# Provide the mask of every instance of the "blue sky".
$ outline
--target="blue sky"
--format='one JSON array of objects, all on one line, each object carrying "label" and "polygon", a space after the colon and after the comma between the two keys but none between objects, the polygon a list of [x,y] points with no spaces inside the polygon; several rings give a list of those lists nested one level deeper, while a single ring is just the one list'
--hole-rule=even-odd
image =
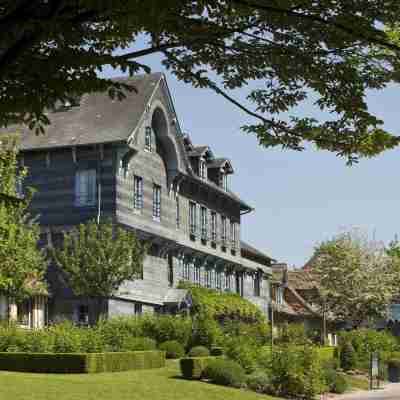
[{"label": "blue sky", "polygon": [[[246,114],[211,91],[197,89],[177,80],[164,70],[157,55],[139,60],[149,64],[154,72],[161,71],[166,73],[168,83],[182,128],[189,134],[195,144],[209,144],[216,156],[225,156],[231,159],[236,172],[231,182],[233,190],[256,209],[242,219],[242,238],[281,262],[286,262],[291,266],[301,267],[311,256],[315,245],[344,229],[361,228],[377,239],[389,242],[399,231],[398,218],[400,198],[399,171],[400,149],[393,150],[373,159],[361,160],[359,164],[349,167],[345,165],[345,161],[328,152],[309,150],[300,152],[264,149],[258,145],[256,138],[243,133],[239,127],[251,121]],[[400,88],[391,87],[381,92],[369,94],[368,99],[369,108],[385,121],[385,127],[398,136],[400,129],[398,123]],[[309,105],[304,105],[296,112],[323,117]],[[244,100],[247,93],[246,89],[235,92],[236,99]],[[121,72],[109,69],[105,71],[105,76],[120,76]]]}]

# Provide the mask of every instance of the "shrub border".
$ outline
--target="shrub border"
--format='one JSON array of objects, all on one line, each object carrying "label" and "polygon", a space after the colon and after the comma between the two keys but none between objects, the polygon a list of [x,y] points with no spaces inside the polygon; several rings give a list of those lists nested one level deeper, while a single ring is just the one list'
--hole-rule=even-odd
[{"label": "shrub border", "polygon": [[137,351],[133,352],[84,353],[15,353],[7,352],[0,353],[0,370],[20,372],[59,373],[85,373],[114,372],[138,369],[142,369],[161,368],[165,366],[165,352],[161,351]]}]

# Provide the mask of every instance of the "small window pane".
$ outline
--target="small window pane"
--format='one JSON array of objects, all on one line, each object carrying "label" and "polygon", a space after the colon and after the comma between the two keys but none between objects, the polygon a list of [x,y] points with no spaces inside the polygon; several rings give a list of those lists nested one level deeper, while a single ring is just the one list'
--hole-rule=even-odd
[{"label": "small window pane", "polygon": [[161,216],[161,186],[157,185],[153,185],[153,218],[159,220]]},{"label": "small window pane", "polygon": [[152,152],[152,131],[151,127],[146,127],[145,134],[145,150]]},{"label": "small window pane", "polygon": [[133,205],[135,210],[141,210],[143,207],[143,181],[142,177],[136,176],[134,176],[134,203]]},{"label": "small window pane", "polygon": [[76,172],[75,181],[75,206],[92,206],[96,204],[96,195],[97,197],[96,188],[96,172],[95,168],[90,170],[84,170]]}]

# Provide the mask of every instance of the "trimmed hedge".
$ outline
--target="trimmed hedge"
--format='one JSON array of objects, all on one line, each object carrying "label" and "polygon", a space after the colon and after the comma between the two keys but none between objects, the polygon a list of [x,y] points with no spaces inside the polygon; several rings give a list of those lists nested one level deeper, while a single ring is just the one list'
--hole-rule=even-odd
[{"label": "trimmed hedge", "polygon": [[183,377],[187,379],[201,379],[203,372],[210,362],[218,358],[210,356],[211,357],[198,357],[182,358],[180,361],[180,366],[181,372]]},{"label": "trimmed hedge", "polygon": [[160,368],[165,366],[165,353],[161,351],[138,351],[136,352],[90,353],[72,353],[66,354],[44,353],[0,353],[0,370],[23,372],[62,373],[88,373],[124,371],[134,369],[141,369]]}]

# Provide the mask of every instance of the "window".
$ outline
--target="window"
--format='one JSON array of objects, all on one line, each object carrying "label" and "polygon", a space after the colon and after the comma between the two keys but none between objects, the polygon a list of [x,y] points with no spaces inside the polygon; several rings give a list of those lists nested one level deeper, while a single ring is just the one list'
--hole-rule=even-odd
[{"label": "window", "polygon": [[222,289],[222,272],[219,268],[217,271],[216,269],[216,288],[220,290]]},{"label": "window", "polygon": [[236,284],[236,293],[240,295],[241,296],[243,296],[243,272],[237,271],[236,272],[235,276]]},{"label": "window", "polygon": [[260,272],[257,272],[253,277],[253,290],[254,296],[258,297],[260,296],[261,288],[261,276]]},{"label": "window", "polygon": [[192,202],[189,202],[189,225],[190,234],[194,236],[197,234],[197,214],[196,203]]},{"label": "window", "polygon": [[202,180],[206,180],[207,178],[207,171],[206,162],[202,159],[200,159],[199,164],[199,175]]},{"label": "window", "polygon": [[231,289],[231,272],[227,270],[225,270],[224,281],[224,286],[226,291],[230,291]]},{"label": "window", "polygon": [[216,242],[217,240],[217,216],[216,212],[211,212],[211,240],[212,242]]},{"label": "window", "polygon": [[137,315],[141,315],[143,310],[142,309],[142,304],[140,303],[135,303],[134,306],[134,314]]},{"label": "window", "polygon": [[85,206],[94,206],[96,203],[96,169],[91,169],[89,170],[82,170],[76,172],[75,181],[75,205],[80,207]]},{"label": "window", "polygon": [[160,220],[161,214],[161,186],[154,184],[153,187],[153,219]]},{"label": "window", "polygon": [[22,302],[17,305],[17,321],[18,325],[22,325],[21,326],[30,328],[31,326],[32,308],[30,300],[27,300]]},{"label": "window", "polygon": [[151,127],[146,127],[145,130],[145,150],[151,152],[152,152],[152,131]]},{"label": "window", "polygon": [[143,209],[143,181],[142,177],[136,176],[134,176],[134,209],[139,210]]},{"label": "window", "polygon": [[176,228],[179,229],[180,227],[180,201],[179,196],[176,196]]},{"label": "window", "polygon": [[168,278],[169,286],[172,287],[174,282],[174,273],[173,262],[173,258],[171,253],[169,253],[168,256]]},{"label": "window", "polygon": [[227,219],[225,216],[221,216],[221,220],[222,230],[221,235],[222,245],[225,246],[226,246],[227,238]]},{"label": "window", "polygon": [[188,259],[184,259],[183,262],[183,279],[189,281],[190,279],[190,261],[189,263]]},{"label": "window", "polygon": [[205,285],[207,288],[211,288],[212,286],[212,270],[209,268],[208,267],[205,271]]},{"label": "window", "polygon": [[80,305],[78,308],[78,324],[81,325],[85,325],[85,326],[89,325],[89,309],[88,305]]},{"label": "window", "polygon": [[198,285],[200,285],[201,281],[201,277],[200,272],[201,272],[201,268],[199,264],[195,264],[194,267],[194,283]]},{"label": "window", "polygon": [[230,223],[230,233],[231,247],[232,249],[236,249],[236,244],[237,240],[236,235],[236,223],[232,221]]},{"label": "window", "polygon": [[202,206],[201,209],[201,236],[202,240],[207,240],[208,238],[208,212],[207,208]]},{"label": "window", "polygon": [[228,174],[221,172],[220,177],[220,186],[226,191],[228,191],[229,181]]},{"label": "window", "polygon": [[276,301],[277,305],[282,305],[283,303],[283,288],[281,287],[277,287],[276,290]]}]

